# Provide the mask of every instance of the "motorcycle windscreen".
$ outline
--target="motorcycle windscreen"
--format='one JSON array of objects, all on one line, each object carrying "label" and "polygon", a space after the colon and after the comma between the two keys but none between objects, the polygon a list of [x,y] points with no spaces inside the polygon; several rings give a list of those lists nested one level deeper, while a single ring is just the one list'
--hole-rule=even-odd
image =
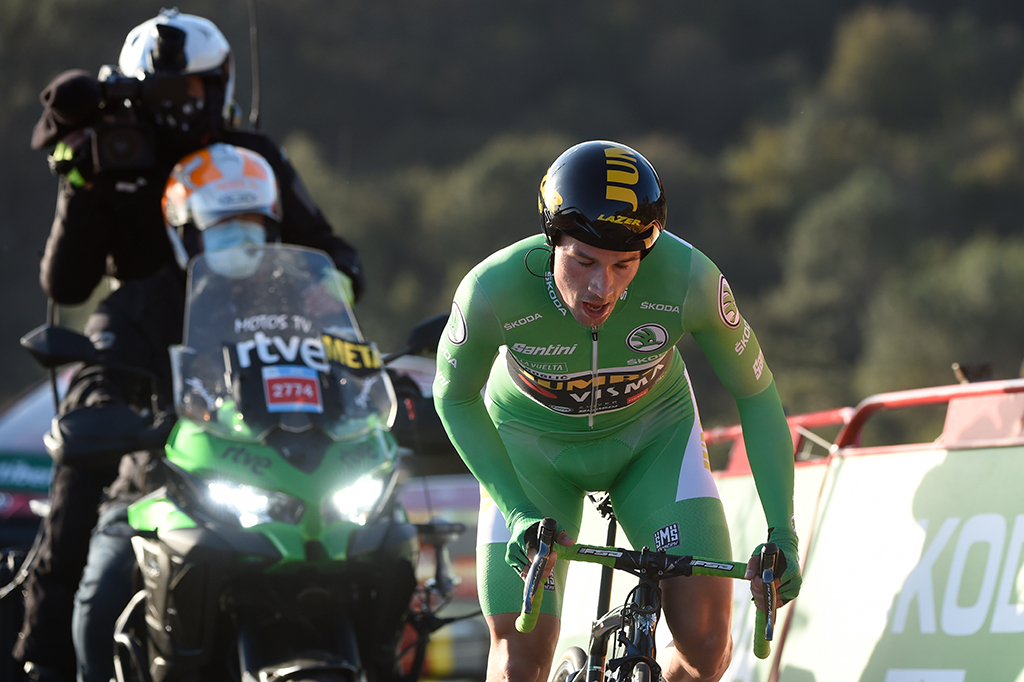
[{"label": "motorcycle windscreen", "polygon": [[323,252],[277,244],[247,249],[258,264],[244,277],[228,277],[201,256],[190,262],[184,343],[171,349],[176,412],[180,418],[189,419],[222,437],[251,442],[260,442],[274,429],[300,432],[317,427],[336,440],[359,437],[390,427],[396,414],[396,398],[375,346],[365,342],[340,286],[332,263]]}]

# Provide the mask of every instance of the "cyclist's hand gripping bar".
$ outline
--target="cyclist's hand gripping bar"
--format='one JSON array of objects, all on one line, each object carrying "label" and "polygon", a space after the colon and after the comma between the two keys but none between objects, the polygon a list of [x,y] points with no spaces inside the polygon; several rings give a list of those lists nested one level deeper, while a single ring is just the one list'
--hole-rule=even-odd
[{"label": "cyclist's hand gripping bar", "polygon": [[782,573],[779,559],[781,553],[777,545],[769,542],[762,547],[760,558],[760,574],[764,584],[764,609],[756,609],[755,618],[754,643],[753,647],[755,655],[762,660],[769,656],[775,623],[775,603],[776,599],[774,581]]},{"label": "cyclist's hand gripping bar", "polygon": [[535,627],[540,611],[543,595],[544,569],[554,544],[554,538],[557,528],[556,520],[546,517],[540,524],[538,531],[538,547],[525,580],[522,612],[516,620],[516,627],[519,632],[530,632]]}]

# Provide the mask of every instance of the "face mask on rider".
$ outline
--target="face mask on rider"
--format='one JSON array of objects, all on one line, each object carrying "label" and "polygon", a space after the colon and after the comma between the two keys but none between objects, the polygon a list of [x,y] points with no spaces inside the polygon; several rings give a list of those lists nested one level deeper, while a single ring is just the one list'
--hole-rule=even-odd
[{"label": "face mask on rider", "polygon": [[266,230],[262,224],[250,219],[239,217],[233,217],[216,224],[202,231],[203,249],[208,263],[212,271],[223,276],[235,279],[250,277],[257,269],[262,258],[262,246],[266,244]]}]

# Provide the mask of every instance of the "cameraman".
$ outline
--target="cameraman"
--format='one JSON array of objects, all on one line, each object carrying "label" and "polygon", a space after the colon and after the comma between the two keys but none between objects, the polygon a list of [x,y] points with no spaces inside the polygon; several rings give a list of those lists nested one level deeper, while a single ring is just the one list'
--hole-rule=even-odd
[{"label": "cameraman", "polygon": [[[131,30],[122,49],[117,69],[102,69],[98,81],[83,71],[64,72],[41,93],[44,111],[32,134],[33,149],[54,148],[49,163],[59,178],[58,205],[39,271],[42,288],[55,304],[74,305],[86,301],[106,274],[125,283],[148,278],[167,266],[178,267],[165,231],[160,201],[168,175],[179,158],[217,141],[256,151],[270,163],[279,184],[281,212],[289,217],[280,234],[281,240],[327,251],[350,285],[355,299],[365,286],[357,251],[333,232],[280,148],[263,134],[234,129],[234,74],[230,47],[221,32],[208,19],[163,9],[158,16]],[[32,680],[71,682],[76,676],[76,663],[71,635],[73,598],[81,576],[104,488],[118,476],[118,457],[55,463],[50,491],[51,513],[44,521],[38,553],[26,581],[25,619],[13,652]],[[104,367],[89,365],[74,375],[57,418],[87,419],[103,409],[135,402],[136,396],[123,396],[124,375]],[[121,342],[109,316],[98,314],[91,317],[86,329],[97,348],[109,358],[126,359],[134,356],[131,336]],[[148,318],[177,314],[157,301],[138,301]]]}]

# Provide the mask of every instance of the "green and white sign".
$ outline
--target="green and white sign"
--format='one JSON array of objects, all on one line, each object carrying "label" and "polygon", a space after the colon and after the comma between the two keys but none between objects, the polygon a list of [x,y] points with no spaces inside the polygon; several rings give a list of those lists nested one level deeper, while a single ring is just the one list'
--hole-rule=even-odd
[{"label": "green and white sign", "polygon": [[[801,597],[781,610],[772,657],[760,662],[750,651],[754,614],[747,585],[737,580],[733,625],[734,657],[725,682],[765,682],[778,655],[779,682],[1024,682],[1024,497],[1019,490],[1024,479],[1024,446],[946,451],[929,447],[836,457],[827,468],[823,462],[797,467],[795,509],[802,552],[808,553]],[[765,521],[750,475],[718,478],[719,491],[729,517],[734,558],[746,557],[764,537]],[[573,564],[568,582],[559,653],[572,644],[586,648],[586,634],[594,615],[598,573],[593,566]],[[605,530],[595,512],[586,518],[581,540],[601,544]],[[614,599],[623,600],[629,581],[625,575],[617,584]],[[661,628],[658,643],[667,643],[671,637]]]}]

